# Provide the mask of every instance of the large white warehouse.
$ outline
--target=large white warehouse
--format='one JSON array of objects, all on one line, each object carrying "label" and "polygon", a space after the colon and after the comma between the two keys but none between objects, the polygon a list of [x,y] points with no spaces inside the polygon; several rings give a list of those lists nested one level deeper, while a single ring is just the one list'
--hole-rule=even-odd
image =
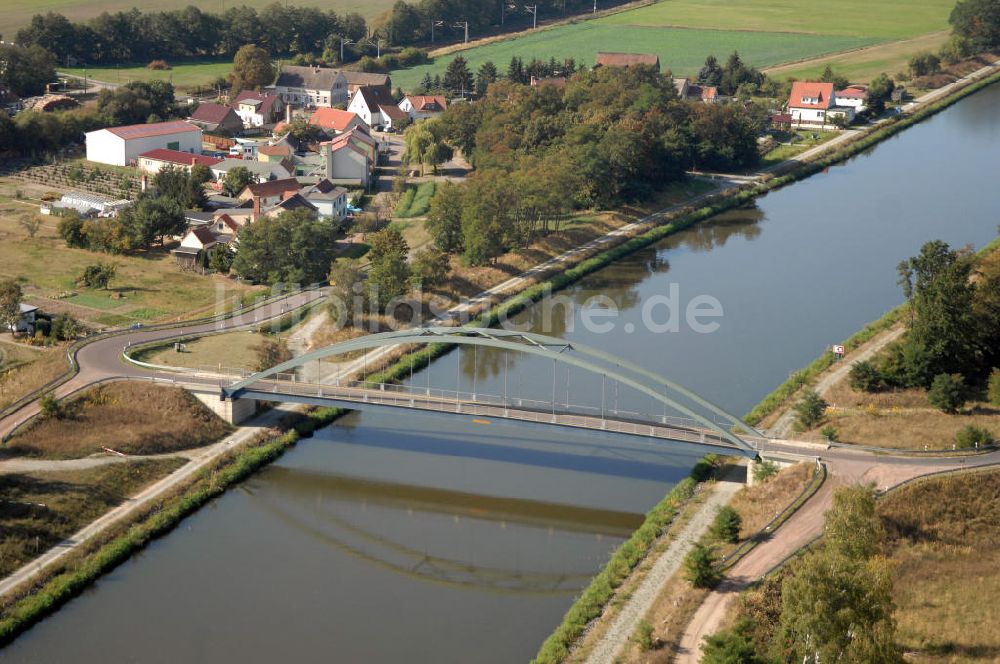
[{"label": "large white warehouse", "polygon": [[202,130],[184,121],[172,121],[159,123],[122,126],[93,131],[86,134],[86,153],[89,161],[113,165],[124,166],[136,161],[141,154],[158,148],[200,154],[202,143]]}]

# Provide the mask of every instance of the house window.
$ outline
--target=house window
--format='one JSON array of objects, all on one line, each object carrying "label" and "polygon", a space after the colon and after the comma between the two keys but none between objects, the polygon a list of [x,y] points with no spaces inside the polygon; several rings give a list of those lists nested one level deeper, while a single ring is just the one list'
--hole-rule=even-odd
[{"label": "house window", "polygon": [[171,142],[167,142],[167,149],[172,150],[179,151],[180,145],[179,141],[175,141]]}]

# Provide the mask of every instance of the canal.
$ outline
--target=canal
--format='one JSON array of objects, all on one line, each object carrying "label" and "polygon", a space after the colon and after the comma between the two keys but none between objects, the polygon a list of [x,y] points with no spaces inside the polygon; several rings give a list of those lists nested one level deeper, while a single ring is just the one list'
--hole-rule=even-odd
[{"label": "canal", "polygon": [[[515,662],[528,660],[610,552],[641,520],[641,514],[686,474],[700,450],[664,448],[600,435],[502,423],[479,424],[441,415],[355,413],[339,421],[187,520],[2,651],[3,662],[192,661]],[[894,267],[930,239],[980,246],[995,237],[1000,216],[1000,86],[994,85],[842,165],[762,198],[750,209],[727,213],[607,267],[564,291],[569,316],[547,315],[539,305],[516,320],[528,328],[607,350],[669,376],[736,413],[743,413],[796,369],[901,301]],[[412,381],[499,394],[505,389],[524,397],[548,398],[554,389],[574,404],[601,399],[592,379],[538,362],[479,350],[450,353]],[[654,331],[648,323],[664,324],[666,304],[643,315],[645,303],[674,293],[682,309],[696,296],[712,297],[722,309],[717,330],[707,334],[680,320],[677,331]],[[612,331],[597,333],[585,324],[596,308],[608,313]]]}]

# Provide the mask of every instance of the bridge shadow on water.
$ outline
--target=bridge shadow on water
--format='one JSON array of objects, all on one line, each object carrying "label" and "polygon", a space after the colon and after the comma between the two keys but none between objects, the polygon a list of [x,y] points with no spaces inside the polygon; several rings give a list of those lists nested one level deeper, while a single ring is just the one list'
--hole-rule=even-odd
[{"label": "bridge shadow on water", "polygon": [[675,483],[687,476],[698,458],[708,452],[719,452],[719,447],[664,441],[626,434],[585,431],[554,430],[550,425],[518,422],[478,424],[468,420],[457,422],[454,415],[422,414],[416,417],[407,413],[406,421],[413,425],[407,427],[374,421],[366,414],[363,419],[356,413],[352,413],[316,435],[320,439],[327,438],[350,444],[429,455],[473,459],[655,482]]}]

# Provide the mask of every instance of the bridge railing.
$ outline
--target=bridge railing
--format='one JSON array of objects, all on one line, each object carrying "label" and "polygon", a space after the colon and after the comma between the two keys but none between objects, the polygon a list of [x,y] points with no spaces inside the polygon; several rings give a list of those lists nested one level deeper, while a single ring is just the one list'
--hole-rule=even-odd
[{"label": "bridge railing", "polygon": [[693,421],[671,416],[650,416],[631,411],[561,403],[514,397],[505,398],[499,395],[465,392],[435,388],[346,380],[327,385],[300,381],[294,373],[282,373],[258,382],[249,389],[259,393],[266,392],[282,395],[333,399],[352,402],[463,414],[471,416],[511,418],[523,421],[570,426],[696,443],[732,447],[730,443],[716,433],[700,427]]}]

